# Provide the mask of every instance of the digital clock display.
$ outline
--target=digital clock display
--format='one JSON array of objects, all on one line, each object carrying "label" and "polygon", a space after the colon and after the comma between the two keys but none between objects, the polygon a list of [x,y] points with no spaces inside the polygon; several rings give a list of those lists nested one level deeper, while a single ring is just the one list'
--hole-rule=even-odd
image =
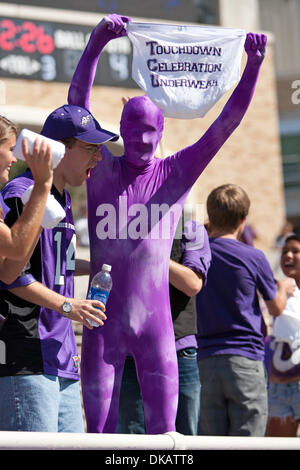
[{"label": "digital clock display", "polygon": [[[0,77],[19,78],[28,78],[37,80],[70,82],[76,67],[92,30],[92,26],[75,25],[41,21],[30,21],[17,18],[6,18],[0,17]],[[111,42],[104,49],[95,78],[95,84],[136,88],[136,84],[131,78],[132,48],[128,38],[124,37]]]},{"label": "digital clock display", "polygon": [[16,24],[12,19],[2,19],[0,22],[0,46],[3,51],[12,51],[18,48],[24,52],[29,54],[37,52],[41,54],[49,54],[53,53],[55,46],[53,37],[45,32],[43,24],[40,26],[31,21],[25,21],[20,24]]}]

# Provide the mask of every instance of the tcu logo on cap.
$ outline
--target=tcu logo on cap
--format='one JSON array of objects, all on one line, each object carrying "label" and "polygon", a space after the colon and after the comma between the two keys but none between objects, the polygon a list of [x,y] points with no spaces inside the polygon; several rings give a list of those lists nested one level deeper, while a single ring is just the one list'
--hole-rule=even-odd
[{"label": "tcu logo on cap", "polygon": [[83,126],[87,124],[91,121],[92,121],[92,117],[91,115],[87,115],[87,116],[82,117],[81,121],[81,125],[83,125]]}]

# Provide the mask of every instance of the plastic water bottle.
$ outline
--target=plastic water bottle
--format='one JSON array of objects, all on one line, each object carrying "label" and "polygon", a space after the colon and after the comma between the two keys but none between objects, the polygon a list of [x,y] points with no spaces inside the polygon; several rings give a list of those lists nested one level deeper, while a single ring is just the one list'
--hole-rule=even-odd
[{"label": "plastic water bottle", "polygon": [[[111,266],[104,263],[101,271],[96,274],[92,280],[88,296],[88,299],[101,301],[105,305],[106,305],[112,286],[112,279],[110,274]],[[100,326],[99,324],[89,319],[88,320],[91,326],[96,327]]]}]

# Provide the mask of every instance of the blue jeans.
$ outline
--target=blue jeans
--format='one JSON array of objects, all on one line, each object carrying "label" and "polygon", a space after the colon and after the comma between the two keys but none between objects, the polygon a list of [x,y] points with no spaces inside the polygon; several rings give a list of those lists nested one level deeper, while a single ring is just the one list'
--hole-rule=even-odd
[{"label": "blue jeans", "polygon": [[179,387],[178,408],[176,420],[176,430],[182,434],[187,435],[197,435],[198,431],[198,424],[200,413],[200,394],[201,390],[198,364],[197,359],[197,353],[195,348],[187,348],[177,352],[179,377]]},{"label": "blue jeans", "polygon": [[[200,383],[198,366],[197,361],[197,354],[195,348],[187,348],[177,353],[179,376],[179,397],[176,424],[176,431],[185,435],[197,435],[200,407]],[[120,396],[119,417],[117,432],[127,434],[145,434],[145,429],[143,404],[135,368],[134,360],[128,356],[125,363]]]},{"label": "blue jeans", "polygon": [[68,379],[49,375],[40,375],[22,375],[16,376],[0,377],[0,431],[20,431],[43,432],[84,432],[83,420],[79,385],[78,381]]},{"label": "blue jeans", "polygon": [[296,420],[300,420],[300,381],[285,383],[270,383],[268,390],[268,408],[270,417],[274,417],[283,418],[292,417]]}]

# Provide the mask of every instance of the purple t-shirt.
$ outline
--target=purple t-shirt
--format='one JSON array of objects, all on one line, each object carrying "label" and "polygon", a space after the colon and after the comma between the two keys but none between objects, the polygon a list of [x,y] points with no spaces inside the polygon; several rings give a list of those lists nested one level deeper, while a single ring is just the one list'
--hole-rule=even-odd
[{"label": "purple t-shirt", "polygon": [[[48,374],[78,380],[78,361],[76,341],[71,321],[58,313],[52,310],[32,304],[16,296],[7,289],[11,288],[25,286],[37,281],[65,297],[74,298],[75,243],[76,239],[69,194],[65,191],[62,197],[53,185],[51,192],[63,207],[67,216],[56,226],[52,229],[43,229],[38,243],[29,262],[15,282],[9,286],[0,282],[0,312],[5,316],[6,321],[0,332],[0,339],[5,345],[6,358],[0,365],[0,376],[32,374],[39,373]],[[22,210],[21,195],[33,182],[31,171],[27,171],[9,182],[2,191],[4,199],[10,210],[7,215],[8,226],[12,224],[20,214]]]},{"label": "purple t-shirt", "polygon": [[211,238],[210,243],[212,258],[211,266],[208,272],[206,285],[197,296],[198,355],[199,359],[214,355],[228,354],[241,355],[256,360],[264,360],[264,338],[262,332],[262,317],[257,292],[259,291],[264,300],[272,300],[276,294],[277,288],[270,265],[262,251],[234,239],[220,238]]},{"label": "purple t-shirt", "polygon": [[[183,255],[181,264],[191,269],[196,272],[203,274],[206,280],[207,272],[209,268],[211,260],[211,254],[209,244],[207,241],[207,235],[205,227],[196,221],[189,220],[185,225],[182,236],[182,245]],[[197,341],[195,335],[189,335],[179,338],[176,342],[176,350],[178,351],[183,349],[192,347],[197,348]]]}]

